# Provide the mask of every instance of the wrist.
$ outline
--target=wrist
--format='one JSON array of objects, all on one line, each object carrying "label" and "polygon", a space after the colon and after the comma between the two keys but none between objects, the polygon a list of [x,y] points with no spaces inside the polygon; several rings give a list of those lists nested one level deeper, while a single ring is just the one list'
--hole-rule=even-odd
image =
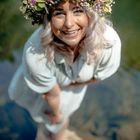
[{"label": "wrist", "polygon": [[61,113],[59,110],[55,111],[52,110],[51,112],[52,116],[59,116]]}]

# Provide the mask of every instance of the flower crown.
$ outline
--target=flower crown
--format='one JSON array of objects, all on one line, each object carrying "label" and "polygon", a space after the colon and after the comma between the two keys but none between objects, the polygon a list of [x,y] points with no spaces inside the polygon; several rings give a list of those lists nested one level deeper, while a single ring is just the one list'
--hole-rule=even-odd
[{"label": "flower crown", "polygon": [[[24,15],[26,19],[32,19],[32,24],[42,24],[43,22],[44,17],[46,13],[49,14],[50,9],[54,7],[56,5],[63,1],[68,1],[66,0],[21,0],[22,2],[21,7],[20,5],[20,10]],[[114,2],[113,0],[72,0],[73,2],[77,2],[83,7],[94,10],[101,16],[104,16],[110,13],[111,13],[112,9],[112,4],[113,6]]]}]

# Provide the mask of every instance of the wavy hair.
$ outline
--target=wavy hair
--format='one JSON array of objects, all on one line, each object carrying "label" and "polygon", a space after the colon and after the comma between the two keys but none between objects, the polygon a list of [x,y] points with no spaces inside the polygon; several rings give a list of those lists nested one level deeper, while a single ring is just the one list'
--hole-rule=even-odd
[{"label": "wavy hair", "polygon": [[[79,54],[83,56],[87,63],[87,64],[96,63],[101,56],[102,51],[106,44],[108,44],[110,43],[106,41],[104,37],[104,32],[107,24],[110,23],[106,18],[101,17],[94,11],[86,11],[89,18],[89,25],[85,36],[81,41],[79,44]],[[64,55],[65,60],[70,64],[72,64],[75,58],[74,53],[70,48],[71,47],[66,46],[66,44],[58,42],[55,38],[51,30],[50,20],[49,22],[46,17],[45,22],[44,31],[41,36],[41,42],[42,46],[45,50],[45,54],[50,64],[51,63],[54,61],[54,56],[56,51]]]}]

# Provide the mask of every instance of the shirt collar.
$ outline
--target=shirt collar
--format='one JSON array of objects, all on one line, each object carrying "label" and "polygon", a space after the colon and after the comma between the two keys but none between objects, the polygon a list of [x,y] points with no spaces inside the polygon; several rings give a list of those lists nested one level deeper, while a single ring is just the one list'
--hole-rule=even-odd
[{"label": "shirt collar", "polygon": [[59,64],[65,63],[65,60],[63,55],[59,53],[55,53],[55,58],[54,58],[56,63]]},{"label": "shirt collar", "polygon": [[[66,61],[64,55],[58,52],[56,52],[54,56],[54,59],[57,64],[66,64]],[[78,60],[85,62],[86,62],[85,58],[84,57],[80,55],[79,57],[81,57],[77,60],[80,61]]]}]

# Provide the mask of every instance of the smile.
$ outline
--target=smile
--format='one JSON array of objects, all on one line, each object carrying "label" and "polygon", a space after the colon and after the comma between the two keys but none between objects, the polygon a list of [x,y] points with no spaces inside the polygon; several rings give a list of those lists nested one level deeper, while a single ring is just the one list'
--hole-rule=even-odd
[{"label": "smile", "polygon": [[77,36],[80,30],[81,29],[75,29],[77,30],[66,31],[62,31],[63,34],[68,37],[73,37]]}]

